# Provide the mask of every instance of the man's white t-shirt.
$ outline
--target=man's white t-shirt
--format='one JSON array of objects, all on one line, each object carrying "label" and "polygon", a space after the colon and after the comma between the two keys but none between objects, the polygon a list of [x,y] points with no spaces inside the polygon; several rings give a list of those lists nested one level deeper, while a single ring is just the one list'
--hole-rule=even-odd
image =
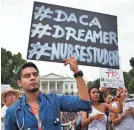
[{"label": "man's white t-shirt", "polygon": [[[5,117],[7,108],[8,108],[5,104],[1,109],[1,118]],[[1,120],[1,130],[4,130],[5,125],[4,121]]]},{"label": "man's white t-shirt", "polygon": [[[128,115],[123,119],[122,119],[120,123],[116,126],[115,125],[115,130],[132,130],[133,128],[132,127],[134,123],[134,117],[132,115]],[[117,108],[118,106],[117,107],[117,102],[114,102],[112,105],[112,106]],[[123,113],[125,111],[125,107],[123,107]],[[120,115],[122,114],[118,114],[118,117],[122,116]]]}]

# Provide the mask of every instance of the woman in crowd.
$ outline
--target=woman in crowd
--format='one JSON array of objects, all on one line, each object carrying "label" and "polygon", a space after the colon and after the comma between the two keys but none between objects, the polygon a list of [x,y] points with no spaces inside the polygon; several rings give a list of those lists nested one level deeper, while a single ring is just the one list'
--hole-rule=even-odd
[{"label": "woman in crowd", "polygon": [[[113,130],[112,121],[111,122],[112,116],[111,112],[107,111],[104,113],[106,114],[108,119],[107,120],[107,127],[106,125],[107,130]],[[111,105],[112,107],[112,100],[113,98],[111,94],[109,94],[105,96],[105,103]]]},{"label": "woman in crowd", "polygon": [[[106,130],[107,117],[105,113],[107,110],[115,113],[122,113],[122,103],[120,98],[119,98],[118,99],[118,108],[115,108],[110,105],[105,103],[101,103],[100,100],[101,100],[100,97],[100,92],[98,88],[94,87],[90,89],[89,90],[90,99],[92,100],[92,112],[87,114],[87,112],[82,112],[82,123],[81,121],[82,128],[86,126],[88,126],[88,130]],[[119,96],[121,92],[122,91],[118,91],[118,97],[119,97]]]},{"label": "woman in crowd", "polygon": [[110,94],[108,95],[106,95],[105,99],[105,103],[109,104],[110,105],[111,104],[112,106],[112,95]]},{"label": "woman in crowd", "polygon": [[[110,93],[109,95],[105,95],[105,103],[112,106],[112,95]],[[105,113],[109,119],[107,120],[110,120],[110,114],[109,116],[110,112],[108,111],[105,112]]]},{"label": "woman in crowd", "polygon": [[3,93],[2,91],[1,97],[1,101],[4,106],[1,108],[1,130],[4,130],[4,120],[6,113],[7,108],[13,104],[19,97],[19,92],[13,89],[13,88],[10,88],[6,89]]},{"label": "woman in crowd", "polygon": [[[112,122],[115,127],[115,130],[132,130],[134,129],[133,124],[134,126],[134,108],[130,108],[126,109],[125,107],[125,103],[124,102],[126,98],[127,100],[128,96],[128,92],[126,88],[124,88],[123,91],[122,95],[121,93],[121,98],[123,106],[123,113],[121,114],[117,114],[113,113],[112,116]],[[115,101],[112,105],[112,106],[117,107],[118,105],[117,101],[116,103]]]}]

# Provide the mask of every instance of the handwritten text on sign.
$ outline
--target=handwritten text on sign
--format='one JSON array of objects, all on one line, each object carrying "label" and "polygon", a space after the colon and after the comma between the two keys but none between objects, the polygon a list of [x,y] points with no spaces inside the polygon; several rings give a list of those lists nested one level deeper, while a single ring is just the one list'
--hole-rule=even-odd
[{"label": "handwritten text on sign", "polygon": [[122,70],[113,69],[109,69],[105,68],[107,69],[103,68],[101,68],[99,69],[100,81],[100,86],[102,87],[115,88],[119,88],[119,87],[123,88],[124,86],[124,81],[123,74]]},{"label": "handwritten text on sign", "polygon": [[40,60],[55,62],[62,62],[66,57],[74,56],[78,60],[79,64],[83,65],[87,65],[103,67],[115,68],[119,68],[118,51],[117,25],[117,20],[116,16],[101,14],[93,12],[64,7],[36,2],[34,2],[33,12],[32,19],[30,35],[29,42],[27,58],[29,59]]}]

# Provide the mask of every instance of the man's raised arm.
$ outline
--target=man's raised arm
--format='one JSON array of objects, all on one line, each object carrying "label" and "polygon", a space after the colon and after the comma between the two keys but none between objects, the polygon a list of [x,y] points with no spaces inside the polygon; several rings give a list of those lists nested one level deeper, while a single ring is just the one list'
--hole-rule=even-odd
[{"label": "man's raised arm", "polygon": [[82,71],[79,70],[77,62],[75,58],[73,57],[71,57],[65,60],[64,61],[64,65],[68,65],[69,64],[70,65],[70,69],[74,72],[74,76],[76,80],[77,84],[78,92],[78,97],[82,100],[88,100],[89,102],[90,96],[89,98],[88,88],[85,83],[84,79],[82,78],[83,74]]}]

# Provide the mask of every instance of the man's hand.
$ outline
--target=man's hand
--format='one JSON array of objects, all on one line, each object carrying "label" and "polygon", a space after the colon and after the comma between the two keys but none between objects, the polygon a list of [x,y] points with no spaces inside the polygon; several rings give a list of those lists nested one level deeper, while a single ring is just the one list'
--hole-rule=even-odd
[{"label": "man's hand", "polygon": [[[89,101],[90,97],[89,98],[88,88],[89,87],[87,87],[85,82],[81,76],[77,76],[79,77],[75,78],[77,83],[78,93],[78,97],[82,100],[84,100]],[[70,66],[70,68],[74,73],[75,74],[79,72],[77,61],[74,57],[70,57],[70,58],[64,60],[64,64],[65,66],[69,64]],[[90,108],[89,111],[91,108],[91,106],[88,108]],[[90,102],[88,103],[91,105]]]},{"label": "man's hand", "polygon": [[64,64],[65,66],[69,64],[70,65],[70,69],[75,73],[77,73],[79,71],[77,61],[74,57],[70,57],[70,58],[64,60]]}]

